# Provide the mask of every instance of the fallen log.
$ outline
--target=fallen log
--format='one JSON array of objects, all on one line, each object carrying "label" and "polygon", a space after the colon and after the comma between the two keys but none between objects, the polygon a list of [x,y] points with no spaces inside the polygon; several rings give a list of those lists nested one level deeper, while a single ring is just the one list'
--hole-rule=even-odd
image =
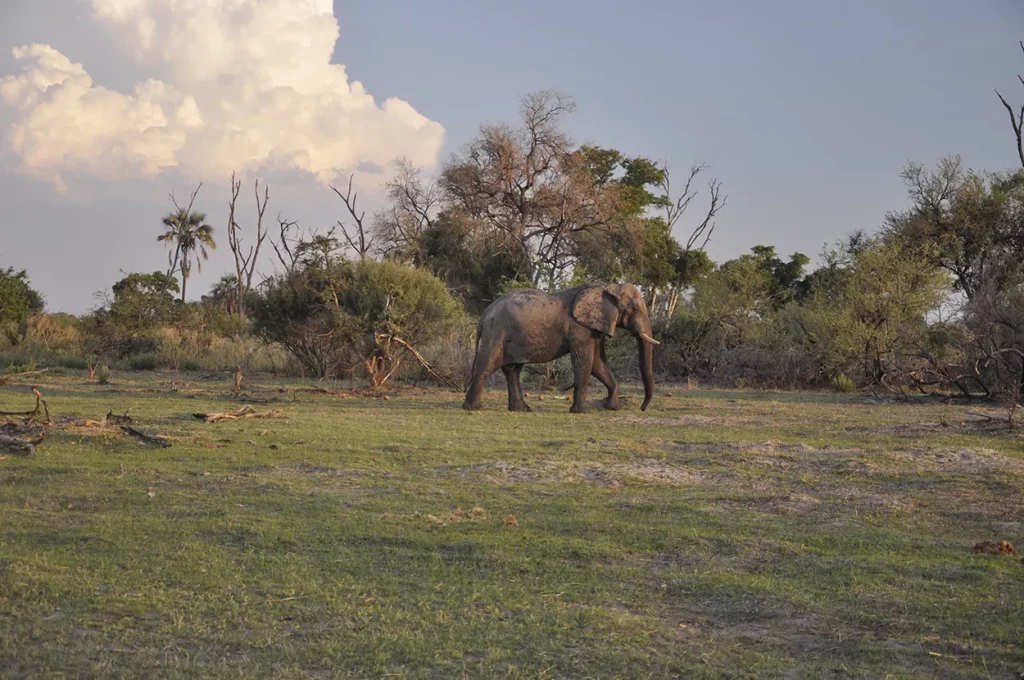
[{"label": "fallen log", "polygon": [[121,428],[123,432],[145,443],[150,444],[157,445],[163,448],[167,448],[171,446],[170,442],[161,437],[147,435],[127,425],[123,425]]},{"label": "fallen log", "polygon": [[29,440],[11,436],[4,435],[0,435],[0,447],[12,448],[24,451],[31,455],[35,453],[35,448],[41,444],[45,435],[43,434],[33,440]]},{"label": "fallen log", "polygon": [[203,420],[208,423],[213,423],[243,419],[255,419],[276,418],[283,417],[283,412],[279,410],[273,410],[265,412],[256,412],[252,405],[247,404],[237,411],[224,413],[194,413],[193,415],[196,419]]},{"label": "fallen log", "polygon": [[0,376],[0,386],[7,385],[8,381],[14,379],[34,375],[42,374],[48,372],[49,369],[41,369],[32,371],[13,373],[2,376]]},{"label": "fallen log", "polygon": [[117,415],[108,410],[108,412],[104,417],[102,422],[106,424],[130,425],[133,421],[131,417],[128,414],[128,410],[125,411],[123,415]]}]

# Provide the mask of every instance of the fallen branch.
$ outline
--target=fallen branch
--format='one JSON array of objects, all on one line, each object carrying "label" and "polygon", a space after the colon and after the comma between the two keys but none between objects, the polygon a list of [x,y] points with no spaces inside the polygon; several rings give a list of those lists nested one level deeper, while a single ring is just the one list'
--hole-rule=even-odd
[{"label": "fallen branch", "polygon": [[50,369],[42,369],[33,371],[14,373],[8,374],[0,377],[0,386],[6,385],[8,381],[14,379],[32,375],[36,375],[46,373]]},{"label": "fallen branch", "polygon": [[244,402],[264,404],[274,401],[278,401],[277,399],[252,396],[244,393],[240,393],[233,399]]},{"label": "fallen branch", "polygon": [[42,433],[39,437],[33,440],[28,440],[5,435],[0,435],[0,447],[4,447],[17,449],[25,451],[30,455],[35,453],[35,448],[45,439]]},{"label": "fallen branch", "polygon": [[352,396],[343,390],[334,390],[314,385],[304,388],[305,391],[317,394],[325,394],[341,398],[349,398]]},{"label": "fallen branch", "polygon": [[129,425],[133,422],[132,418],[128,415],[128,410],[126,410],[123,415],[117,415],[110,411],[104,416],[103,423],[106,424],[110,424]]},{"label": "fallen branch", "polygon": [[203,420],[208,423],[213,423],[243,419],[255,419],[276,418],[283,417],[283,412],[279,410],[275,410],[259,413],[252,406],[247,404],[237,411],[226,413],[195,413],[193,414],[196,419]]},{"label": "fallen branch", "polygon": [[391,340],[399,344],[411,353],[416,359],[428,372],[432,376],[437,380],[451,387],[457,391],[461,391],[462,388],[456,384],[449,378],[443,376],[436,371],[426,360],[421,354],[408,343],[402,339],[396,336],[392,336]]},{"label": "fallen branch", "polygon": [[163,448],[167,448],[171,446],[170,442],[163,438],[147,435],[124,424],[121,428],[123,432],[145,443],[157,445]]},{"label": "fallen branch", "polygon": [[110,411],[100,420],[84,419],[76,421],[72,424],[76,427],[103,428],[113,425],[130,425],[133,421],[126,410],[123,415],[117,415]]},{"label": "fallen branch", "polygon": [[[25,417],[27,422],[35,420],[43,424],[50,424],[51,420],[47,404],[37,387],[32,387],[32,391],[36,398],[35,408],[29,411],[15,412],[0,412],[0,416],[15,417]],[[39,416],[41,412],[45,414],[45,420],[41,420]]]}]

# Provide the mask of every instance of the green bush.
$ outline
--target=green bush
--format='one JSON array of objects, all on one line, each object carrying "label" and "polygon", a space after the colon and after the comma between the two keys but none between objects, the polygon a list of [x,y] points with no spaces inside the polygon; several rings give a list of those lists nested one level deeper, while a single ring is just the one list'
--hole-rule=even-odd
[{"label": "green bush", "polygon": [[128,360],[128,365],[132,371],[149,371],[156,370],[159,365],[159,357],[155,354],[149,353],[130,357]]},{"label": "green bush", "polygon": [[60,366],[68,369],[77,370],[88,370],[89,366],[88,362],[84,357],[76,356],[69,356],[65,355],[59,357],[57,360]]},{"label": "green bush", "polygon": [[839,391],[845,393],[852,393],[856,391],[857,387],[853,380],[849,379],[845,374],[841,373],[834,378],[834,384]]},{"label": "green bush", "polygon": [[193,372],[202,370],[203,366],[202,362],[198,359],[193,358],[189,358],[182,361],[180,366],[180,370],[185,371],[189,371]]},{"label": "green bush", "polygon": [[340,377],[360,372],[368,375],[375,386],[395,374],[407,352],[397,338],[414,347],[443,335],[457,327],[463,315],[460,306],[442,281],[427,271],[392,262],[332,260],[326,263],[309,264],[288,274],[271,278],[249,305],[254,331],[265,341],[281,344],[297,360],[308,374],[318,377]]}]

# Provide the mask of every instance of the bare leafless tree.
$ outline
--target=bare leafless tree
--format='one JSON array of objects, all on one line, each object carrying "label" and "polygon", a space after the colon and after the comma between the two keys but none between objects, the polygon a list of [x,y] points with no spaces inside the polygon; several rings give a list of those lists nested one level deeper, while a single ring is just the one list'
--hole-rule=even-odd
[{"label": "bare leafless tree", "polygon": [[341,198],[351,218],[354,222],[353,233],[350,233],[344,222],[340,220],[337,223],[349,247],[355,250],[361,260],[365,260],[367,255],[373,247],[373,239],[367,235],[364,225],[365,212],[360,212],[357,207],[358,194],[353,189],[354,175],[350,175],[347,192],[343,194],[335,186],[330,185],[331,189]]},{"label": "bare leafless tree", "polygon": [[[677,195],[673,194],[670,169],[664,166],[664,178],[659,186],[668,200],[665,210],[665,220],[671,232],[700,193],[693,186],[699,176],[711,168],[704,163],[699,163],[691,166],[681,192]],[[681,245],[684,257],[692,251],[704,251],[715,229],[716,224],[715,220],[720,210],[726,206],[728,196],[722,195],[722,182],[713,178],[708,181],[709,197],[707,208],[699,222],[695,225]],[[685,286],[682,281],[676,280],[670,284],[663,304],[665,316],[671,319]],[[657,308],[657,289],[651,292],[650,308]]]},{"label": "bare leafless tree", "polygon": [[[700,162],[691,167],[683,188],[679,195],[673,198],[670,170],[665,166],[664,180],[659,187],[665,194],[669,202],[665,209],[665,219],[669,229],[673,229],[699,193],[693,186],[695,180],[710,167]],[[710,199],[707,210],[702,219],[692,230],[683,245],[684,250],[704,250],[715,229],[715,218],[720,210],[725,207],[728,198],[721,194],[722,183],[716,179],[712,179],[708,182]]]},{"label": "bare leafless tree", "polygon": [[407,259],[416,246],[423,233],[435,224],[441,202],[441,193],[436,183],[423,177],[422,172],[406,158],[395,160],[396,175],[385,184],[387,207],[376,212],[373,225],[374,238],[380,255],[387,258]]},{"label": "bare leafless tree", "polygon": [[265,186],[261,200],[259,178],[254,181],[254,191],[257,213],[254,245],[250,245],[246,252],[242,244],[241,229],[236,220],[236,207],[241,188],[241,180],[237,180],[233,172],[231,180],[231,197],[229,203],[228,240],[235,262],[238,291],[238,310],[239,322],[243,324],[245,317],[245,301],[252,286],[261,247],[267,236],[267,231],[264,225],[264,216],[269,200],[269,187]]},{"label": "bare leafless tree", "polygon": [[[996,93],[1005,108],[1010,116],[1011,124],[1016,140],[1017,152],[1023,169],[1024,167],[1024,105],[1021,106],[1019,112],[1016,112],[1013,107],[1008,102],[997,90]],[[1024,84],[1024,76],[1018,75],[1018,79],[1023,86]],[[1024,41],[1020,41],[1020,47],[1024,52]]]}]

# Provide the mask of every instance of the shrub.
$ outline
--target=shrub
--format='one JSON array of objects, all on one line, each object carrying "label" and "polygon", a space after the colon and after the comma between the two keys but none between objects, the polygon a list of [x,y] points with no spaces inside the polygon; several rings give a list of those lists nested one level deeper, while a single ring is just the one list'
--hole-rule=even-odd
[{"label": "shrub", "polygon": [[155,354],[149,353],[131,357],[128,361],[128,365],[132,371],[151,371],[156,369],[159,364],[159,357]]},{"label": "shrub", "polygon": [[361,261],[336,261],[308,265],[268,281],[261,295],[254,297],[250,306],[253,328],[263,340],[281,344],[311,375],[319,377],[338,377],[357,372],[366,372],[372,385],[380,385],[394,375],[406,353],[404,343],[415,347],[452,331],[462,317],[461,309],[442,281],[426,271],[393,262]]},{"label": "shrub", "polygon": [[65,356],[58,357],[59,364],[65,368],[75,370],[89,370],[89,362],[84,357],[76,356]]},{"label": "shrub", "polygon": [[843,393],[851,393],[856,391],[857,387],[855,383],[844,374],[841,373],[835,377],[833,382],[838,390]]},{"label": "shrub", "polygon": [[193,372],[203,370],[203,365],[200,359],[189,358],[182,361],[181,365],[179,366],[179,370]]}]

